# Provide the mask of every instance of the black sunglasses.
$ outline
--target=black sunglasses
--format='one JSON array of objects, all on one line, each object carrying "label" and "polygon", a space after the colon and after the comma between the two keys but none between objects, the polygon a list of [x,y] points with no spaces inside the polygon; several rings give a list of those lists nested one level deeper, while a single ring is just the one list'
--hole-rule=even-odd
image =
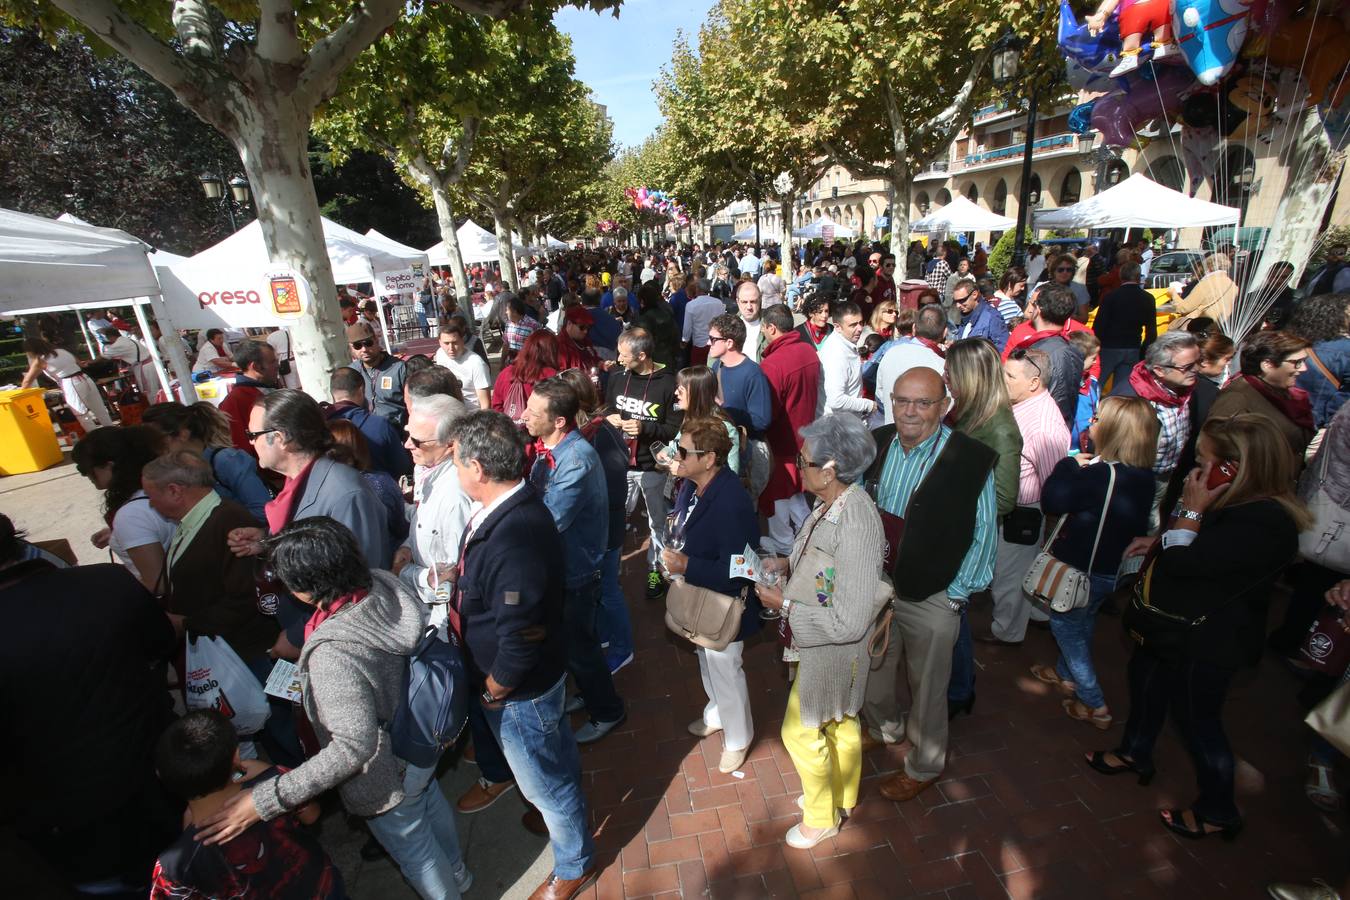
[{"label": "black sunglasses", "polygon": [[279,429],[273,428],[269,428],[257,431],[245,430],[246,439],[251,443],[263,435],[279,431]]},{"label": "black sunglasses", "polygon": [[707,453],[714,452],[710,450],[693,450],[677,444],[675,450],[681,460],[686,460],[690,454],[697,456]]},{"label": "black sunglasses", "polygon": [[1025,362],[1033,367],[1036,371],[1037,377],[1042,377],[1042,370],[1025,348],[1019,348],[1012,351],[1009,355],[1009,359]]},{"label": "black sunglasses", "polygon": [[439,442],[434,439],[418,439],[408,434],[407,441],[412,444],[414,448],[420,449],[425,444],[434,444]]},{"label": "black sunglasses", "polygon": [[354,349],[363,349],[372,347],[375,343],[374,338],[364,339],[357,341],[351,342],[351,347]]}]

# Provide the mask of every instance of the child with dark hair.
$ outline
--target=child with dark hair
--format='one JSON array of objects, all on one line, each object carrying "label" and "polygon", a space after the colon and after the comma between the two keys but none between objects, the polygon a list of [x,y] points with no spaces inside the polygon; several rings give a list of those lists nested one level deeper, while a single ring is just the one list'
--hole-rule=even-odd
[{"label": "child with dark hair", "polygon": [[336,900],[346,897],[341,876],[313,834],[300,826],[313,824],[319,816],[318,804],[312,802],[268,822],[257,822],[232,840],[211,846],[195,840],[199,823],[220,810],[235,796],[257,784],[282,774],[286,769],[255,760],[240,760],[237,736],[229,720],[216,710],[194,710],[175,722],[161,735],[155,750],[155,769],[167,790],[188,802],[187,823],[182,835],[156,860],[150,900],[194,900],[217,897],[298,900],[313,898]]}]

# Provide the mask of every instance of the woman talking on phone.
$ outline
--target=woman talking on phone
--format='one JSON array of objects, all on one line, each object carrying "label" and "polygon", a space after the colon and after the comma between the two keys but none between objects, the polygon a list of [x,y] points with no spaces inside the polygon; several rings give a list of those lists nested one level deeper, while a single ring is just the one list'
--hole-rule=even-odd
[{"label": "woman talking on phone", "polygon": [[1104,775],[1132,772],[1146,785],[1154,774],[1153,749],[1170,708],[1197,769],[1198,797],[1189,809],[1162,810],[1162,825],[1193,840],[1217,833],[1231,840],[1243,826],[1234,796],[1234,757],[1220,718],[1228,687],[1237,669],[1258,662],[1263,648],[1270,590],[1276,575],[1297,556],[1299,531],[1310,523],[1310,515],[1293,494],[1294,459],[1279,428],[1267,417],[1246,412],[1224,419],[1209,418],[1197,441],[1197,466],[1185,480],[1180,510],[1159,539],[1137,538],[1125,554],[1146,554],[1135,596],[1124,618],[1126,630],[1137,646],[1129,664],[1130,713],[1119,746],[1087,755],[1087,764]]}]

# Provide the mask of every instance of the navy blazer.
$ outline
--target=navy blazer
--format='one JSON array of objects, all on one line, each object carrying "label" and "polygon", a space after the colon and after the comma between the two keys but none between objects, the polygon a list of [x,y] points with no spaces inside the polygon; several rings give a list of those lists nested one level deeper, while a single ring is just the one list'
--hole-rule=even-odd
[{"label": "navy blazer", "polygon": [[[723,466],[700,497],[684,524],[685,544],[681,552],[689,557],[685,578],[689,584],[727,594],[737,594],[750,583],[744,579],[729,578],[731,556],[742,552],[748,544],[753,549],[757,547],[760,537],[758,518],[753,502],[735,473]],[[736,640],[743,641],[761,628],[759,597],[752,588],[747,593],[746,608]],[[692,481],[684,480],[676,497],[674,510],[682,516],[694,497],[696,487]]]}]

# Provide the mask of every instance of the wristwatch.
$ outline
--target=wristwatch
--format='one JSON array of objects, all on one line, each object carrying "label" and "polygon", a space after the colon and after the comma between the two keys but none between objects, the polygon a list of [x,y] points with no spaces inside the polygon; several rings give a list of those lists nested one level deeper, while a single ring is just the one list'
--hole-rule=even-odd
[{"label": "wristwatch", "polygon": [[484,705],[491,705],[498,702],[496,698],[494,698],[489,689],[485,687],[480,698]]},{"label": "wristwatch", "polygon": [[780,615],[785,616],[787,615],[793,602],[789,598],[785,596],[782,601],[780,609]]},{"label": "wristwatch", "polygon": [[1203,518],[1203,513],[1188,509],[1181,509],[1178,513],[1178,517],[1199,523]]}]

